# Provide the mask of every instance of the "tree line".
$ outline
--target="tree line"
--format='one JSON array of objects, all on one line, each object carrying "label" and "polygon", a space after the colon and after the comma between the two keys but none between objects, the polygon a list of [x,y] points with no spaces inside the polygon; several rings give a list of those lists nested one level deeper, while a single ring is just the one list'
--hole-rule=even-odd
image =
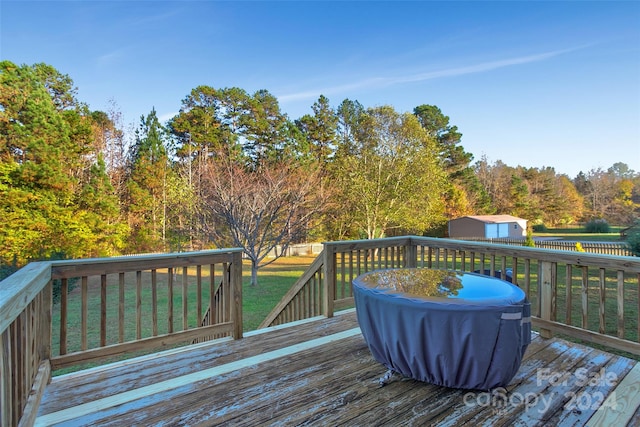
[{"label": "tree line", "polygon": [[422,104],[410,112],[398,112],[391,106],[365,107],[355,100],[346,99],[334,107],[325,96],[320,96],[306,115],[293,120],[281,111],[277,98],[264,89],[251,94],[240,88],[195,87],[181,102],[178,115],[162,124],[153,108],[127,133],[115,103],[106,111],[93,111],[79,99],[72,79],[48,64],[17,65],[5,60],[0,65],[0,207],[3,217],[0,232],[0,263],[20,265],[35,259],[94,257],[131,253],[178,251],[217,247],[242,247],[253,265],[254,284],[258,268],[273,260],[265,256],[276,247],[284,251],[291,242],[367,238],[404,234],[444,236],[448,219],[471,214],[510,214],[528,219],[531,223],[558,226],[599,218],[618,224],[632,223],[640,210],[640,175],[621,162],[606,170],[591,170],[572,178],[555,172],[553,168],[528,168],[475,158],[462,146],[462,133],[436,105]]}]

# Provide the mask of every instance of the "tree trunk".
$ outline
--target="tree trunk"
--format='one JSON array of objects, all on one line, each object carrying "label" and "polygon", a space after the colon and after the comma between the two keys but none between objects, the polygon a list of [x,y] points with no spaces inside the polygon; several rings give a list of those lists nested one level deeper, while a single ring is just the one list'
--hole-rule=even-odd
[{"label": "tree trunk", "polygon": [[252,260],[251,273],[251,286],[257,286],[258,282],[257,273],[258,275],[258,263],[256,260]]}]

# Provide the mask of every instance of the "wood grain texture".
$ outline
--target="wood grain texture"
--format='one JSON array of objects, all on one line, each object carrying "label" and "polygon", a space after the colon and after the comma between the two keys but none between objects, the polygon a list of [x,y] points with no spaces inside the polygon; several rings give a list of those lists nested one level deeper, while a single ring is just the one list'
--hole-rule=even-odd
[{"label": "wood grain texture", "polygon": [[[236,426],[275,425],[422,425],[455,426],[459,425],[584,426],[600,412],[595,404],[596,397],[625,396],[625,419],[631,420],[637,415],[640,402],[631,394],[637,391],[639,368],[636,361],[555,338],[546,340],[534,334],[520,369],[509,385],[501,391],[503,399],[491,402],[491,396],[481,391],[450,389],[395,376],[382,389],[377,383],[387,369],[373,359],[361,335],[352,331],[357,325],[355,310],[329,318],[316,318],[287,326],[283,325],[245,334],[243,339],[204,343],[154,356],[54,378],[45,393],[36,425],[47,425],[45,415],[67,410],[76,417],[64,422],[72,425],[232,425]],[[599,381],[603,373],[621,380]],[[581,395],[582,401],[571,399]]]}]

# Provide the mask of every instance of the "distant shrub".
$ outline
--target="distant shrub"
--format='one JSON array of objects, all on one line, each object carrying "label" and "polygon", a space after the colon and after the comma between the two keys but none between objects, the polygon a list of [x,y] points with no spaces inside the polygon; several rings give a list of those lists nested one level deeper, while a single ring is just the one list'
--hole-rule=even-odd
[{"label": "distant shrub", "polygon": [[626,239],[626,243],[630,251],[636,256],[640,256],[640,220],[637,220],[635,226],[629,230]]},{"label": "distant shrub", "polygon": [[535,247],[535,242],[533,238],[531,229],[530,227],[527,231],[526,237],[524,242],[523,246],[530,247]]},{"label": "distant shrub", "polygon": [[0,264],[0,281],[4,280],[6,278],[18,270],[18,268],[14,265],[8,265]]},{"label": "distant shrub", "polygon": [[610,227],[607,221],[603,219],[593,219],[585,224],[585,231],[588,233],[610,233]]},{"label": "distant shrub", "polygon": [[532,228],[534,232],[547,232],[548,230],[544,223],[540,224],[534,224]]}]

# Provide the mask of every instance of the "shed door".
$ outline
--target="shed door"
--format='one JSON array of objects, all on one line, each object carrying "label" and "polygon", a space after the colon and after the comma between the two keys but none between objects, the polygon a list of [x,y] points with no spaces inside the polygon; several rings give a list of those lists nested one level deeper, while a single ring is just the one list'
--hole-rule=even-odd
[{"label": "shed door", "polygon": [[498,237],[500,238],[509,237],[509,224],[507,223],[501,223],[496,225],[498,225]]},{"label": "shed door", "polygon": [[485,224],[485,237],[488,238],[497,238],[498,236],[498,224]]}]

